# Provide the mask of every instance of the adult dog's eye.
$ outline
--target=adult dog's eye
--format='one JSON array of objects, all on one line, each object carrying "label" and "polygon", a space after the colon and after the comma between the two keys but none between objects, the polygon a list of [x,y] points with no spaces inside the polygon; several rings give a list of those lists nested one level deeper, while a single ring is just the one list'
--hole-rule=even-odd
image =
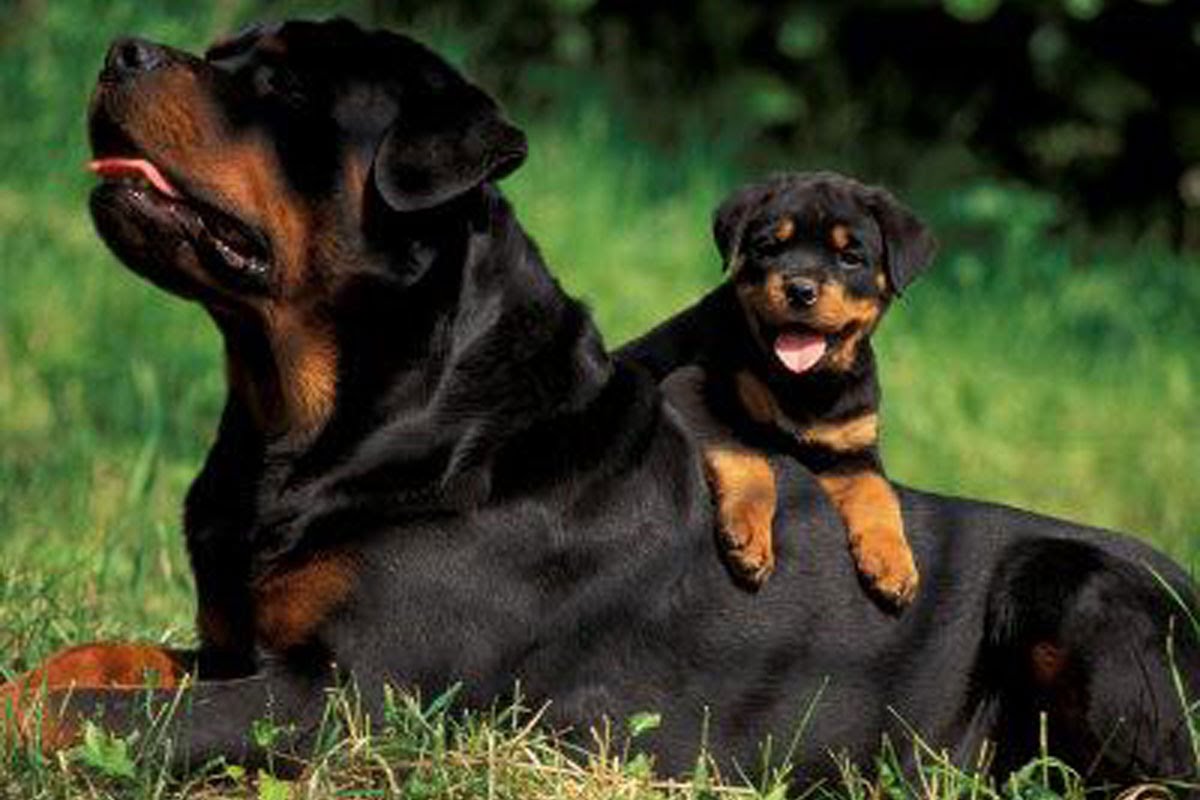
[{"label": "adult dog's eye", "polygon": [[291,104],[297,104],[302,101],[303,97],[300,83],[294,74],[287,70],[275,66],[265,65],[256,69],[252,76],[252,80],[255,93],[260,97],[272,97]]}]

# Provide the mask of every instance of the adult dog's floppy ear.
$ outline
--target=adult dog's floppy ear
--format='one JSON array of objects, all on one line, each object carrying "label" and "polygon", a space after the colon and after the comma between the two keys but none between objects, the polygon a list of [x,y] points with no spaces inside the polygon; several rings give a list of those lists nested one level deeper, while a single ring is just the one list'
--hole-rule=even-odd
[{"label": "adult dog's floppy ear", "polygon": [[504,119],[495,103],[478,88],[463,82],[452,91],[437,97],[426,98],[419,110],[402,111],[384,137],[376,152],[372,169],[375,186],[390,207],[399,212],[419,211],[436,207],[487,181],[505,177],[520,166],[527,154],[526,138],[523,132]]},{"label": "adult dog's floppy ear", "polygon": [[882,189],[872,189],[867,204],[883,236],[884,246],[885,269],[892,292],[898,296],[928,266],[937,250],[937,243],[931,232],[912,212],[901,204],[888,192]]}]

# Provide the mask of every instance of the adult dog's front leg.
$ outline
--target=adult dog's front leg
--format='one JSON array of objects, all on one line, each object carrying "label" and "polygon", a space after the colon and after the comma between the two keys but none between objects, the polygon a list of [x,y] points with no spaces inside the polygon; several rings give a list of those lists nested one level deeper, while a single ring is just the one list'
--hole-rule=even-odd
[{"label": "adult dog's front leg", "polygon": [[0,697],[8,697],[44,687],[48,689],[75,688],[100,688],[114,686],[143,686],[152,685],[164,688],[176,686],[183,676],[193,669],[196,659],[194,652],[152,645],[121,642],[101,642],[74,646],[57,652],[40,665],[11,682],[0,687]]},{"label": "adult dog's front leg", "polygon": [[[195,666],[196,656],[194,652],[164,648],[152,645],[125,643],[93,643],[68,648],[53,655],[40,665],[0,688],[0,720],[4,721],[3,731],[9,740],[21,735],[29,727],[32,711],[43,691],[50,693],[86,689],[130,689],[154,687],[168,689],[176,687]],[[51,745],[55,737],[48,728],[45,732]]]},{"label": "adult dog's front leg", "polygon": [[[182,771],[195,769],[218,758],[250,767],[269,767],[284,774],[298,772],[310,750],[325,711],[326,682],[277,670],[238,680],[184,683],[175,688],[155,688],[110,686],[106,688],[56,688],[42,693],[35,704],[28,703],[9,728],[10,740],[14,733],[20,742],[37,744],[45,751],[61,750],[78,743],[85,721],[94,721],[107,731],[122,736],[140,732],[144,748],[165,741],[172,768]],[[269,721],[275,734],[270,737],[254,736],[255,722]]]}]

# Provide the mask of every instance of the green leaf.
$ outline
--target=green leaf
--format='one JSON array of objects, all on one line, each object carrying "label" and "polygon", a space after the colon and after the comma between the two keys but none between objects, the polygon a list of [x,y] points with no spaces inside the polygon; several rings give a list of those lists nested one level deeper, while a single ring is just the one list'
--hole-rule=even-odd
[{"label": "green leaf", "polygon": [[263,719],[253,721],[251,728],[251,735],[253,740],[257,746],[263,749],[271,749],[281,733],[282,729],[269,720]]},{"label": "green leaf", "polygon": [[653,762],[650,756],[645,753],[639,753],[628,761],[625,766],[625,773],[630,777],[641,780],[648,780],[652,777],[653,771]]},{"label": "green leaf", "polygon": [[89,721],[85,724],[84,741],[78,751],[83,763],[109,777],[133,780],[135,776],[135,768],[129,753],[128,743],[125,739],[108,733]]},{"label": "green leaf", "polygon": [[462,688],[462,683],[455,683],[431,701],[423,712],[423,716],[428,719],[445,712],[450,708]]},{"label": "green leaf", "polygon": [[771,789],[762,797],[762,800],[787,800],[790,785],[786,782],[780,782],[773,785]]},{"label": "green leaf", "polygon": [[290,783],[279,779],[260,769],[257,774],[258,788],[257,796],[259,800],[290,800],[292,794]]},{"label": "green leaf", "polygon": [[662,720],[662,716],[660,713],[648,712],[640,712],[632,715],[627,722],[627,728],[630,738],[635,739],[660,727]]}]

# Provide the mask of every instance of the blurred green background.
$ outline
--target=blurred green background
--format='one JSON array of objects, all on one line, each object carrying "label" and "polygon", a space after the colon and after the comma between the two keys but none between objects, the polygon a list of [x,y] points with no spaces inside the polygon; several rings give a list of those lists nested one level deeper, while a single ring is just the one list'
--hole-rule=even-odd
[{"label": "blurred green background", "polygon": [[934,226],[944,246],[934,269],[897,304],[877,337],[885,382],[885,457],[894,478],[920,488],[990,499],[1144,536],[1192,568],[1200,559],[1200,284],[1189,179],[1200,143],[1197,93],[1200,11],[1184,2],[954,0],[826,3],[654,3],[529,0],[488,3],[150,2],[146,0],[11,0],[0,7],[0,648],[0,678],[66,641],[130,635],[188,642],[192,588],[180,537],[180,503],[215,428],[223,391],[219,341],[202,311],[155,291],[118,266],[93,235],[87,212],[83,109],[108,40],[129,32],[193,49],[251,19],[338,14],[415,31],[497,94],[530,135],[531,159],[504,187],[566,288],[589,301],[610,343],[617,344],[688,304],[721,278],[708,230],[711,210],[726,192],[773,169],[834,167],[891,185]]}]

